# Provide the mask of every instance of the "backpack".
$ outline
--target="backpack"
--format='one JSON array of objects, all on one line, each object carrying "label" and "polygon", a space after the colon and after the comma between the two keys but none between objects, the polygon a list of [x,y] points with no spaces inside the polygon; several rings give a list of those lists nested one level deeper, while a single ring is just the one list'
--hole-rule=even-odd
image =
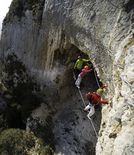
[{"label": "backpack", "polygon": [[100,97],[99,95],[94,92],[93,93],[89,93],[87,94],[87,98],[93,105],[97,105],[99,101]]}]

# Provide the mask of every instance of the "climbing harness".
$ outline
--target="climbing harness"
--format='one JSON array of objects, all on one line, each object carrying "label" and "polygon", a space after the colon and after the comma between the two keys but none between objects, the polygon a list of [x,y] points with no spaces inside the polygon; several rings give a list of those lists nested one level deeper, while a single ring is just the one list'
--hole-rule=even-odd
[{"label": "climbing harness", "polygon": [[[89,116],[88,118],[90,121],[93,129],[97,138],[98,138],[98,135],[92,120]],[[78,88],[79,93],[81,98],[84,105],[85,108],[86,106],[84,99],[80,90],[80,88]],[[76,81],[76,77],[73,71],[73,76]]]}]

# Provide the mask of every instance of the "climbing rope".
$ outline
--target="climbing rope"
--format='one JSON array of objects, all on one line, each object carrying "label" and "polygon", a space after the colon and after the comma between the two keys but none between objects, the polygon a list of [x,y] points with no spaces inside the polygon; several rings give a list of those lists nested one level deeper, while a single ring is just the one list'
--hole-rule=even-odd
[{"label": "climbing rope", "polygon": [[79,88],[78,89],[79,93],[83,102],[83,103],[86,108],[86,105],[83,97],[81,92]]},{"label": "climbing rope", "polygon": [[[92,126],[95,133],[96,137],[98,137],[98,135],[94,125],[92,120],[89,116],[88,118],[90,121]],[[83,97],[81,92],[79,88],[78,89],[79,93],[83,102],[83,103],[86,108],[86,105]]]},{"label": "climbing rope", "polygon": [[[88,118],[90,121],[93,129],[97,138],[98,138],[98,135],[92,120],[89,116]],[[85,108],[86,106],[86,104],[83,97],[81,92],[79,88],[78,89],[79,93],[81,98],[84,105]],[[73,71],[73,76],[76,81],[76,77]]]},{"label": "climbing rope", "polygon": [[89,117],[88,117],[90,121],[94,131],[97,138],[98,138],[98,135],[94,125],[92,119]]},{"label": "climbing rope", "polygon": [[93,69],[94,71],[95,78],[98,86],[100,89],[100,85],[98,80],[97,75],[95,71],[95,69]]}]

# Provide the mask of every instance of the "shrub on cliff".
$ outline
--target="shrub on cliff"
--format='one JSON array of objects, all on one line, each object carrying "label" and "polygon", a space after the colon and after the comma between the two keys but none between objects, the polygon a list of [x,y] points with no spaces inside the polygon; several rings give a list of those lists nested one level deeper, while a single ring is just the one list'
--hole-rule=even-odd
[{"label": "shrub on cliff", "polygon": [[4,26],[5,25],[10,22],[14,21],[14,20],[16,16],[19,21],[20,21],[22,17],[26,16],[25,15],[25,11],[28,10],[32,10],[35,16],[35,12],[39,12],[40,10],[43,11],[43,7],[45,2],[45,0],[22,0],[24,1],[20,0],[13,0],[10,6],[9,11],[5,18],[3,24],[4,22]]},{"label": "shrub on cliff", "polygon": [[43,146],[43,144],[41,140],[36,137],[35,137],[33,133],[28,133],[22,130],[16,129],[10,129],[3,131],[0,136],[0,149],[1,155],[3,154],[10,155],[35,155],[33,154],[40,155],[53,155],[53,150],[48,146]]},{"label": "shrub on cliff", "polygon": [[23,5],[23,4],[21,0],[13,0],[10,6],[9,12],[8,13],[5,18],[3,23],[5,24],[13,20],[14,16],[16,16],[20,19],[23,15],[24,16],[23,8],[24,10]]},{"label": "shrub on cliff", "polygon": [[25,128],[24,121],[25,123],[28,116],[29,116],[33,109],[37,108],[40,104],[42,102],[42,98],[39,94],[40,90],[40,87],[34,79],[34,77],[31,77],[26,69],[24,64],[20,61],[19,60],[15,54],[11,54],[7,56],[5,66],[5,71],[4,69],[5,75],[3,79],[3,80],[6,85],[6,87],[10,93],[11,98],[9,99],[8,100],[8,107],[6,115],[8,122],[9,127],[12,128]]}]

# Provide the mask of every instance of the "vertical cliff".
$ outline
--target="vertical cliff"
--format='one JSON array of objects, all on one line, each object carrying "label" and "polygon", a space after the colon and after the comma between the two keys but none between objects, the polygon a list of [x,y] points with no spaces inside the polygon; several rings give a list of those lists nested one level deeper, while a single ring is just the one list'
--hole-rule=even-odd
[{"label": "vertical cliff", "polygon": [[[25,64],[28,69],[30,74],[35,76],[36,78],[41,84],[47,86],[43,88],[46,93],[51,104],[54,104],[55,99],[50,101],[50,98],[55,95],[57,104],[61,111],[65,112],[68,117],[74,112],[69,111],[70,106],[71,107],[83,109],[79,105],[71,104],[70,103],[78,102],[77,97],[74,97],[74,89],[70,69],[73,64],[72,62],[78,50],[88,55],[91,59],[97,71],[98,75],[103,82],[108,84],[108,92],[106,96],[112,101],[112,104],[107,106],[102,106],[102,114],[101,127],[99,134],[96,150],[96,154],[101,155],[134,154],[133,141],[134,141],[133,126],[134,122],[133,117],[133,110],[134,102],[133,97],[134,67],[134,34],[133,30],[134,22],[134,4],[133,0],[111,0],[89,0],[91,1],[81,0],[78,1],[74,0],[50,0],[26,1],[14,0],[6,17],[3,24],[1,44],[0,47],[0,56],[3,61],[6,58],[8,54],[15,53],[20,60]],[[76,130],[71,127],[71,135],[74,131],[76,132],[75,136],[77,137],[74,144],[66,144],[61,140],[57,141],[58,145],[57,150],[62,152],[67,155],[74,154],[87,154],[86,150],[90,144],[81,144],[89,141],[88,137],[94,139],[94,137],[87,135],[89,124],[86,126],[87,122],[83,122],[82,119],[83,114],[79,114],[80,111],[76,113],[79,117],[76,127]],[[63,131],[61,126],[66,123],[56,122],[61,127],[56,126],[54,132],[59,133],[59,139]],[[59,120],[59,118],[63,117],[64,113],[57,113],[55,116],[54,121]],[[70,153],[67,146],[74,146]],[[77,146],[77,141],[82,142],[78,148]],[[68,119],[64,117],[62,121],[66,121]],[[68,99],[71,93],[72,97]],[[60,148],[64,143],[64,147]],[[67,122],[72,122],[69,119]],[[82,150],[82,145],[85,151]],[[83,125],[84,130],[81,129]],[[82,136],[82,130],[84,133]],[[72,117],[77,117],[73,115]]]}]

